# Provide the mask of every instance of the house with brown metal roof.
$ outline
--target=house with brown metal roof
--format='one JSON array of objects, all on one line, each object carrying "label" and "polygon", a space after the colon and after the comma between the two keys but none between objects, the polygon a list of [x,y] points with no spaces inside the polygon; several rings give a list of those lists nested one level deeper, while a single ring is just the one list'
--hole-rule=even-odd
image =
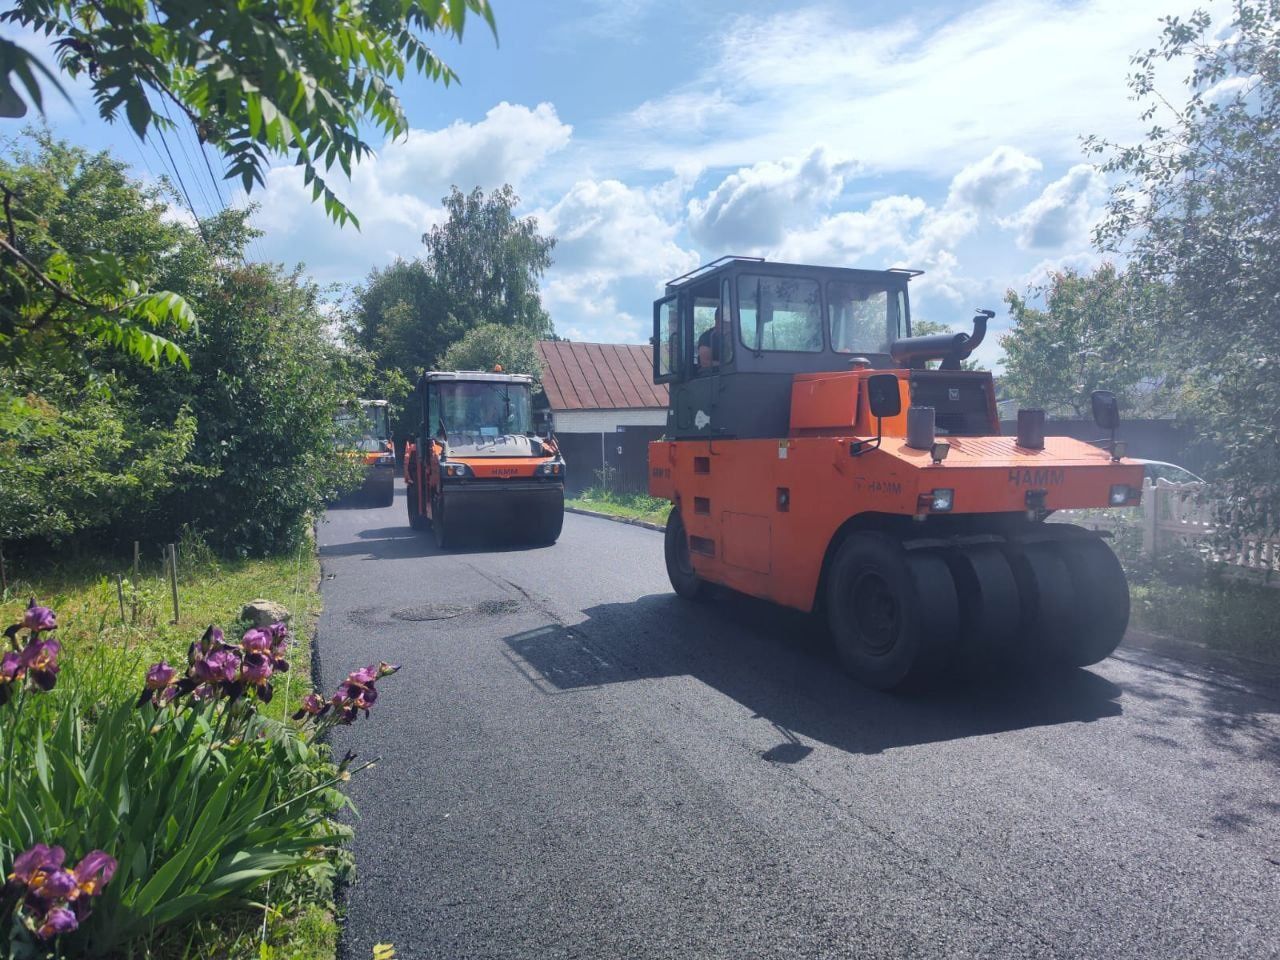
[{"label": "house with brown metal roof", "polygon": [[631,427],[665,427],[668,399],[666,385],[652,383],[652,356],[648,345],[587,343],[562,341],[537,341],[536,346],[542,367],[541,381],[552,420],[552,426],[557,434],[613,433]]}]

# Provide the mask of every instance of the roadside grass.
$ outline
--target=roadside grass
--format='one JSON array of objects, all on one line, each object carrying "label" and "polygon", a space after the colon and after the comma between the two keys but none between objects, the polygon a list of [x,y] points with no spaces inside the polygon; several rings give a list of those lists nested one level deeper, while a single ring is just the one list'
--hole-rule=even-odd
[{"label": "roadside grass", "polygon": [[651,497],[644,494],[615,492],[599,487],[590,487],[577,496],[566,501],[568,506],[617,516],[643,520],[661,525],[665,524],[671,505],[667,500]]},{"label": "roadside grass", "polygon": [[1280,663],[1280,587],[1231,576],[1228,567],[1208,561],[1196,548],[1169,543],[1155,562],[1142,551],[1142,512],[1134,509],[1123,511],[1074,511],[1058,514],[1059,518],[1088,527],[1095,521],[1106,523],[1111,532],[1110,543],[1125,569],[1130,588],[1131,602],[1130,624],[1139,629],[1262,662]]},{"label": "roadside grass", "polygon": [[[57,611],[65,662],[59,685],[72,685],[91,700],[136,700],[148,665],[163,658],[180,669],[186,664],[188,646],[211,624],[222,627],[229,637],[239,635],[241,606],[261,597],[283,604],[292,612],[290,670],[275,683],[275,696],[261,713],[280,721],[295,709],[302,696],[311,691],[311,641],[321,606],[318,559],[310,543],[292,555],[252,560],[219,561],[200,541],[187,541],[180,546],[178,568],[179,623],[172,623],[171,586],[157,556],[142,565],[136,583],[131,582],[132,561],[116,557],[86,556],[47,563],[29,571],[9,569],[10,585],[0,596],[0,611],[8,624],[19,619],[29,597]],[[205,960],[258,957],[264,960],[331,960],[335,955],[338,930],[331,883],[322,870],[313,874],[277,881],[260,891],[259,906],[235,910],[190,925],[166,927],[129,955],[154,960]],[[116,574],[123,579],[124,615],[122,619]],[[345,852],[337,868],[344,870],[349,860]]]},{"label": "roadside grass", "polygon": [[1143,582],[1131,582],[1131,624],[1138,628],[1192,642],[1239,656],[1270,663],[1280,663],[1280,589],[1215,576],[1202,583],[1170,583],[1157,576]]}]

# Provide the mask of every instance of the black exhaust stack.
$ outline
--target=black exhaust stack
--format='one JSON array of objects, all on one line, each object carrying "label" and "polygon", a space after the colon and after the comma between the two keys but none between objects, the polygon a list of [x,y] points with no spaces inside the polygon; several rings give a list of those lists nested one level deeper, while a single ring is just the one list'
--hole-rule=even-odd
[{"label": "black exhaust stack", "polygon": [[928,360],[942,360],[940,370],[959,370],[961,361],[968,358],[984,340],[988,321],[994,317],[994,311],[983,309],[978,311],[973,320],[973,333],[941,334],[900,339],[891,344],[890,352],[894,361],[908,369],[924,369]]}]

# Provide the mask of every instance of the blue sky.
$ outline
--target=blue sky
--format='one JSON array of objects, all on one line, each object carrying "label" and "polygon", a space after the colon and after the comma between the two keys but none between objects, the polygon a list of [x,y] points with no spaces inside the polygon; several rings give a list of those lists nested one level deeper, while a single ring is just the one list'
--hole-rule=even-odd
[{"label": "blue sky", "polygon": [[[1131,53],[1155,43],[1161,15],[1190,12],[1185,0],[995,0],[977,3],[769,2],[750,0],[495,0],[498,41],[476,20],[462,44],[440,48],[463,82],[448,89],[413,79],[401,91],[413,132],[393,143],[376,142],[377,155],[334,184],[362,219],[361,232],[334,227],[310,202],[296,170],[283,161],[256,192],[259,256],[291,264],[301,262],[322,282],[357,283],[371,268],[420,252],[420,235],[441,218],[439,201],[449,188],[514,184],[528,213],[559,239],[555,265],[544,281],[544,299],[560,334],[579,340],[643,342],[648,337],[650,308],[664,280],[725,253],[875,268],[906,265],[927,271],[912,285],[915,314],[964,329],[974,307],[1002,308],[1005,289],[1023,289],[1055,267],[1095,263],[1088,241],[1108,187],[1080,151],[1080,137],[1091,132],[1130,142],[1142,133],[1125,85]],[[166,163],[152,146],[137,144],[124,126],[101,123],[81,90],[77,110],[58,104],[49,116],[57,134],[92,147],[110,146],[143,176],[159,175]],[[199,212],[218,201],[191,136],[172,148]],[[997,337],[990,337],[979,357],[998,364]],[[244,200],[228,183],[224,195]]]}]

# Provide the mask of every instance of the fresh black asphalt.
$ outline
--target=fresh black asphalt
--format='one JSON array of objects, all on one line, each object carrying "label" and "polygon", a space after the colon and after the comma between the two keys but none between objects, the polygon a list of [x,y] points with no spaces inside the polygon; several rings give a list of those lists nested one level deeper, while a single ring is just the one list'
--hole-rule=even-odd
[{"label": "fresh black asphalt", "polygon": [[1130,648],[1098,667],[1057,676],[966,677],[926,695],[904,698],[868,691],[844,676],[807,618],[732,594],[694,605],[672,595],[663,569],[661,533],[572,515],[555,547],[437,551],[430,537],[407,528],[402,488],[391,508],[331,510],[319,529],[325,603],[316,643],[323,686],[330,692],[350,669],[383,659],[403,664],[402,673],[382,681],[372,719],[335,731],[334,747],[383,760],[349,784],[358,811],[355,878],[345,892],[344,959],[367,960],[375,943],[393,943],[400,958],[667,958],[936,957],[1257,958],[1280,956],[1280,694],[1267,685],[1211,677],[1181,662]]}]

